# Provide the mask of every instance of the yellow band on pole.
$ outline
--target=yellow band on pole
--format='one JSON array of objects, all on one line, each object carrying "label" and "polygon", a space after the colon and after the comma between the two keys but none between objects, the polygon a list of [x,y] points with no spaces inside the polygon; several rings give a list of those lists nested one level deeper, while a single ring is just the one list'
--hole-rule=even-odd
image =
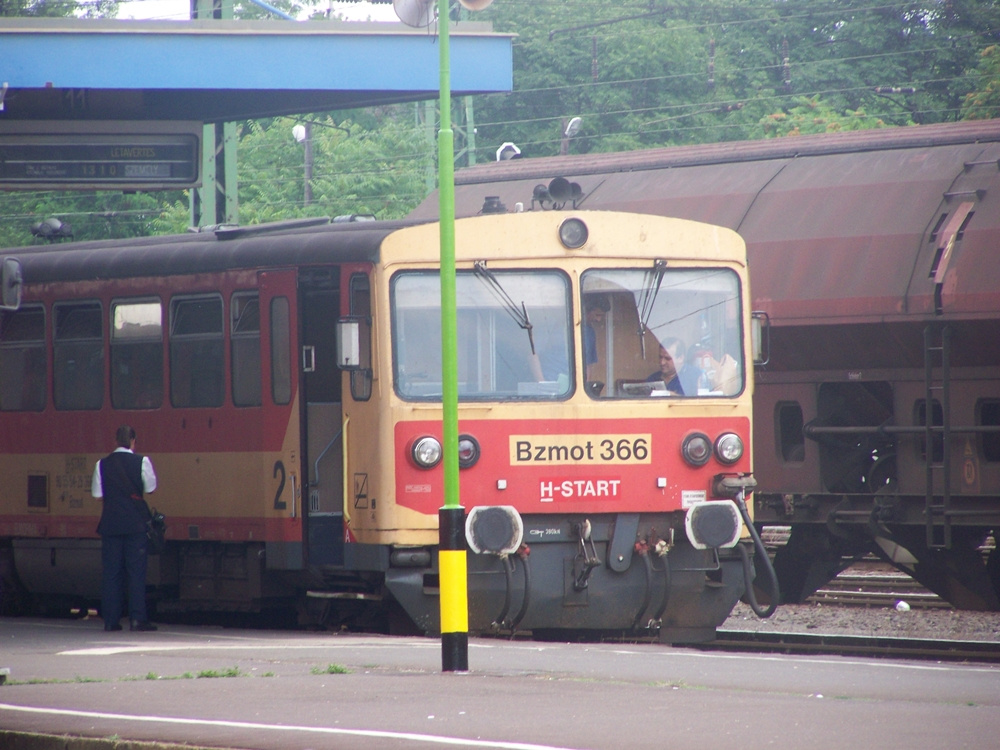
[{"label": "yellow band on pole", "polygon": [[439,550],[439,570],[441,633],[468,633],[467,557],[467,552],[463,550]]}]

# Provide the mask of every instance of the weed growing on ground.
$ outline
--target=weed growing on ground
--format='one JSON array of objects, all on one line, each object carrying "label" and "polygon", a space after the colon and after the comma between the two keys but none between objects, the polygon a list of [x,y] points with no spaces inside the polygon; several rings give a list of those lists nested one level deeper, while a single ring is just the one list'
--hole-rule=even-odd
[{"label": "weed growing on ground", "polygon": [[313,667],[310,672],[315,675],[328,674],[350,674],[350,670],[345,666],[337,664],[328,664],[325,668],[319,667]]}]

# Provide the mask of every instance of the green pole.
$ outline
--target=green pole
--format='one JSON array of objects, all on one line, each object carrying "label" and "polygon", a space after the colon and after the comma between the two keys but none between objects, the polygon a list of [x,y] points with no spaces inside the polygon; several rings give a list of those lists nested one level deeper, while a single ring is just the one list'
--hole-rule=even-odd
[{"label": "green pole", "polygon": [[459,498],[458,442],[457,345],[457,317],[455,255],[454,153],[454,139],[451,123],[449,13],[449,0],[438,0],[439,49],[440,57],[440,127],[438,141],[438,161],[440,213],[440,270],[442,337],[442,367],[443,461],[445,502],[439,513],[439,581],[443,671],[468,671],[468,633],[467,556],[464,538],[464,511]]}]

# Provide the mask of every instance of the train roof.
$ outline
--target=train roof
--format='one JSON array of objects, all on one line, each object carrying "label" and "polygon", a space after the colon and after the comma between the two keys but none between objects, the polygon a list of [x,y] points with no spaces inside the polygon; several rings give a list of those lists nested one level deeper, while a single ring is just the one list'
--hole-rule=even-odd
[{"label": "train roof", "polygon": [[422,222],[416,221],[366,221],[335,223],[328,218],[315,218],[243,227],[223,226],[212,230],[175,235],[30,246],[0,250],[0,256],[15,257],[21,262],[24,282],[28,284],[59,281],[162,276],[180,274],[216,272],[232,269],[279,265],[304,265],[337,262],[377,261],[382,240],[393,231]]},{"label": "train roof", "polygon": [[[494,196],[510,210],[520,201],[528,211],[544,204],[532,203],[535,187],[560,176],[580,185],[579,207],[668,215],[721,225],[736,230],[746,239],[755,307],[768,311],[779,325],[884,320],[917,315],[994,316],[1000,307],[1000,264],[994,262],[1000,227],[1000,120],[992,120],[602,154],[512,160],[461,170],[456,175],[456,216],[479,214],[487,196]],[[432,195],[410,217],[431,220],[437,216],[437,195]]]}]

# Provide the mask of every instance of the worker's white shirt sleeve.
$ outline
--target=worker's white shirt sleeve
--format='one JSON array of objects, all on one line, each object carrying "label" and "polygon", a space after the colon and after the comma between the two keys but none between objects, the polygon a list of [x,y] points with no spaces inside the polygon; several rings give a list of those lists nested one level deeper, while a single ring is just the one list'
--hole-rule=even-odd
[{"label": "worker's white shirt sleeve", "polygon": [[91,492],[93,497],[98,498],[103,498],[103,492],[100,471],[100,460],[95,465],[95,467],[92,479],[92,485]]},{"label": "worker's white shirt sleeve", "polygon": [[144,493],[151,493],[155,491],[157,487],[157,479],[151,461],[148,456],[144,456],[142,461],[141,472]]}]

